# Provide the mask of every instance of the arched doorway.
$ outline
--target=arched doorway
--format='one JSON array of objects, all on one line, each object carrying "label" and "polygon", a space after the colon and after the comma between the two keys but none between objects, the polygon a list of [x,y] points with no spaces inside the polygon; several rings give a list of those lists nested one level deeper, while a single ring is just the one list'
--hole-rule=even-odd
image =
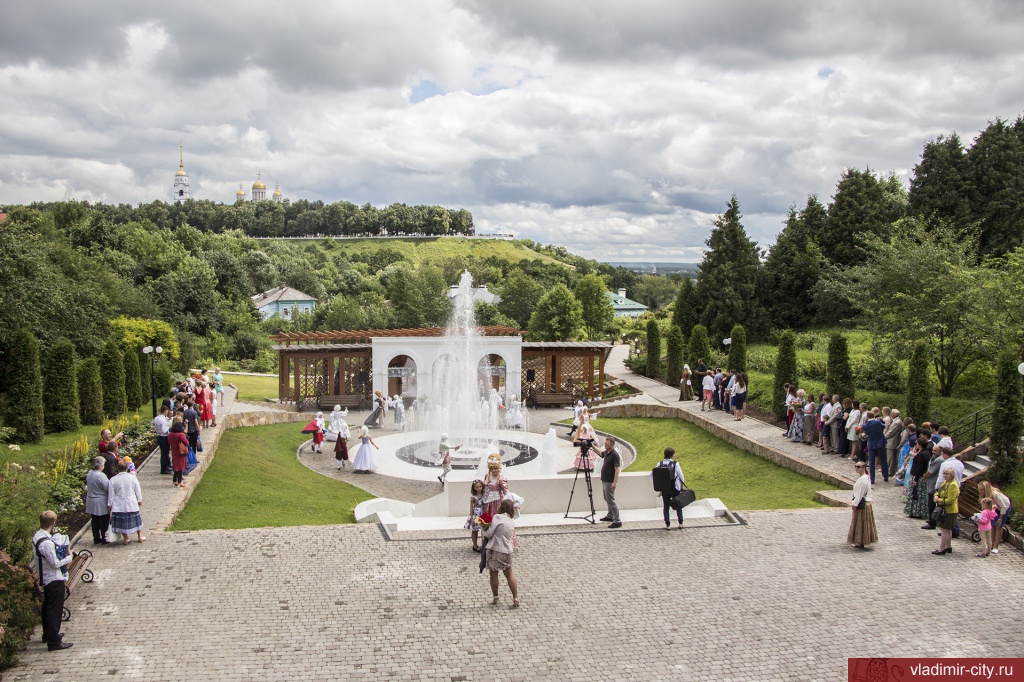
[{"label": "arched doorway", "polygon": [[407,355],[398,355],[391,359],[388,365],[388,387],[387,391],[389,396],[400,395],[405,401],[414,401],[417,396],[416,373],[416,364],[414,359]]},{"label": "arched doorway", "polygon": [[491,354],[483,356],[478,365],[478,372],[480,379],[479,383],[487,388],[488,393],[492,388],[497,390],[500,395],[506,397],[506,378],[507,370],[505,361],[503,357],[497,354]]}]

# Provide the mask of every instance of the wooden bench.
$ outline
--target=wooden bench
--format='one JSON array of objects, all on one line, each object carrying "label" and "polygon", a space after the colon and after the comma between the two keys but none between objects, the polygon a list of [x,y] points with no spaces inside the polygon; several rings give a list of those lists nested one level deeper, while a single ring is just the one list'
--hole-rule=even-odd
[{"label": "wooden bench", "polygon": [[343,408],[369,409],[369,402],[364,396],[358,395],[324,395],[318,397],[317,403],[320,410],[333,410],[334,405],[339,405]]},{"label": "wooden bench", "polygon": [[[85,583],[91,583],[94,579],[94,575],[89,566],[94,556],[90,550],[83,550],[77,552],[73,552],[73,557],[72,561],[68,566],[68,574],[65,583],[65,599],[69,598],[74,587],[79,579]],[[62,622],[70,621],[71,613],[69,609],[65,607],[62,613]]]},{"label": "wooden bench", "polygon": [[538,407],[543,406],[549,406],[570,405],[574,403],[572,394],[535,394],[533,397],[534,402]]}]

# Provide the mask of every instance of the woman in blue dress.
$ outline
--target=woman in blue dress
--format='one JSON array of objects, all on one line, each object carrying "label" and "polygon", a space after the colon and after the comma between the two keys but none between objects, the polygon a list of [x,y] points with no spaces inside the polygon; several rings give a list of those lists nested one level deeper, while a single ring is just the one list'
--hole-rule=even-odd
[{"label": "woman in blue dress", "polygon": [[360,446],[352,463],[353,473],[369,473],[377,469],[377,466],[373,452],[373,449],[379,449],[369,436],[368,428],[364,425],[359,429]]}]

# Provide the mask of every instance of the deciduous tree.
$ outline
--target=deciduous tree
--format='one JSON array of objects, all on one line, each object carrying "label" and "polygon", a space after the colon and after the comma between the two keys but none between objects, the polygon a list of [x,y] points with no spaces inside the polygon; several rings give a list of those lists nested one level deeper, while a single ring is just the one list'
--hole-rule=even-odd
[{"label": "deciduous tree", "polygon": [[582,307],[565,284],[558,284],[540,298],[529,321],[529,336],[531,340],[542,341],[564,341],[576,338],[583,326]]},{"label": "deciduous tree", "polygon": [[589,274],[579,280],[576,285],[574,295],[581,304],[584,328],[589,339],[596,339],[602,334],[613,318],[614,311],[609,293],[602,278],[595,274]]}]

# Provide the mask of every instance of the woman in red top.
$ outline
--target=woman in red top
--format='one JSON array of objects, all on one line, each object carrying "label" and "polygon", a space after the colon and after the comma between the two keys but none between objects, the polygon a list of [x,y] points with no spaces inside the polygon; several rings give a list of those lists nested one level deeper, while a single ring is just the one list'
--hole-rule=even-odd
[{"label": "woman in red top", "polygon": [[200,418],[202,427],[206,427],[209,426],[210,414],[209,406],[203,384],[199,384],[196,389],[195,394],[195,402]]},{"label": "woman in red top", "polygon": [[172,457],[173,475],[173,483],[175,487],[187,487],[183,482],[183,473],[187,467],[187,458],[189,446],[189,442],[184,432],[184,426],[183,422],[176,419],[169,432],[168,436],[168,440],[170,451]]}]

